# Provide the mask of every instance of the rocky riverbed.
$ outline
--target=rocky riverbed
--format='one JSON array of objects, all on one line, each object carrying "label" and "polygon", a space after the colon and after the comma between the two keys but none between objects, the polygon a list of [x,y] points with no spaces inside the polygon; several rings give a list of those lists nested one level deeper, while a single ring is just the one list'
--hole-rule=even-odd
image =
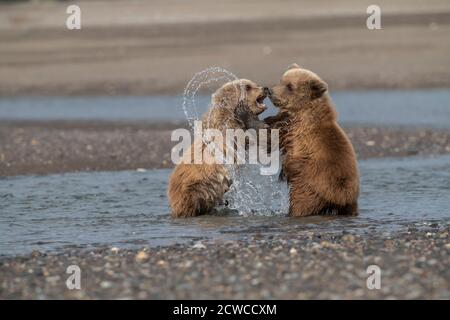
[{"label": "rocky riverbed", "polygon": [[[280,237],[254,235],[240,241],[200,241],[166,247],[150,248],[146,247],[136,250],[113,248],[90,250],[75,248],[59,253],[42,253],[37,251],[25,256],[0,258],[0,298],[5,299],[166,299],[383,299],[450,299],[449,222],[429,223],[405,225],[401,230],[390,233],[369,230],[360,234],[344,232],[335,233],[329,232],[292,231]],[[70,275],[65,272],[69,265],[78,265],[81,270],[81,290],[68,290],[66,280]],[[381,288],[370,290],[367,286],[367,268],[371,265],[377,265],[381,271]]]},{"label": "rocky riverbed", "polygon": [[[80,121],[17,121],[15,122],[0,122],[0,176],[7,176],[29,174],[42,174],[75,171],[110,170],[132,170],[140,168],[167,168],[172,166],[170,154],[174,142],[170,141],[171,130],[183,126],[183,124],[163,123],[130,123],[91,121],[86,122]],[[416,155],[426,156],[450,153],[450,133],[446,130],[402,128],[375,127],[346,127],[345,129],[355,148],[359,159],[378,157],[398,157]]]}]

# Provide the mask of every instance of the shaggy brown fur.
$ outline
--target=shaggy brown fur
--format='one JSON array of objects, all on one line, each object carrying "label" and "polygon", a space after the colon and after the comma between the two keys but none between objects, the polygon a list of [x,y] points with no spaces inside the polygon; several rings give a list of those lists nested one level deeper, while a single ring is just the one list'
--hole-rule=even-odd
[{"label": "shaggy brown fur", "polygon": [[272,88],[268,94],[274,105],[280,109],[279,114],[265,120],[275,128],[280,128],[280,145],[284,156],[282,170],[288,181],[290,201],[289,214],[293,216],[304,216],[322,214],[358,215],[357,201],[359,192],[359,177],[356,156],[351,143],[336,121],[336,112],[327,91],[327,85],[313,72],[301,68],[297,65],[293,65],[283,76],[280,84]]},{"label": "shaggy brown fur", "polygon": [[[207,151],[205,142],[195,139],[185,158],[190,154],[193,160],[194,144],[199,145],[199,150],[203,150],[203,164],[193,164],[188,160],[176,166],[169,180],[168,193],[169,202],[173,217],[191,217],[211,212],[213,208],[222,202],[224,194],[229,188],[230,182],[229,174],[225,166],[220,164],[205,164],[214,162],[214,155]],[[266,96],[266,90],[249,80],[243,79],[227,83],[214,93],[212,97],[212,106],[203,117],[203,129],[219,129],[225,138],[225,129],[247,129],[251,126],[258,127],[265,124],[258,121],[257,115],[266,109],[263,101]],[[224,155],[227,152],[224,147]]]}]

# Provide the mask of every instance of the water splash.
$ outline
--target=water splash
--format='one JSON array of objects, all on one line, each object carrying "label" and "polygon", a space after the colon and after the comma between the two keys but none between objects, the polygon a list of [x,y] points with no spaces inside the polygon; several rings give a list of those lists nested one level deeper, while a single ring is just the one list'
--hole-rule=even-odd
[{"label": "water splash", "polygon": [[287,214],[287,210],[289,201],[287,183],[278,181],[277,176],[268,176],[260,174],[261,165],[246,164],[244,165],[233,165],[228,168],[233,183],[229,191],[226,193],[224,198],[228,208],[234,210],[238,215],[245,216],[255,215],[262,216],[282,215]]},{"label": "water splash", "polygon": [[[225,196],[224,202],[228,203],[226,209],[243,216],[254,215],[266,215],[283,214],[287,213],[288,196],[287,187],[285,183],[278,182],[276,176],[265,176],[260,174],[261,164],[247,164],[245,165],[226,165],[233,183],[230,189]],[[220,83],[224,84],[231,81],[240,79],[231,72],[221,67],[211,67],[195,74],[189,82],[184,90],[182,107],[186,118],[192,130],[194,127],[194,122],[200,120],[196,98],[198,91],[203,88],[207,88],[212,93],[218,88]],[[245,98],[245,90],[241,89],[240,101]],[[209,105],[211,107],[222,107]],[[217,88],[212,87],[217,84]],[[246,159],[249,154],[245,154]]]},{"label": "water splash", "polygon": [[211,91],[215,91],[212,87],[212,83],[216,84],[223,80],[224,83],[239,79],[234,74],[227,70],[223,68],[219,67],[211,67],[206,69],[195,74],[192,78],[188,83],[184,90],[183,97],[182,107],[186,118],[191,128],[195,127],[194,126],[194,122],[200,119],[196,102],[195,97],[197,93],[201,88],[206,87]]}]

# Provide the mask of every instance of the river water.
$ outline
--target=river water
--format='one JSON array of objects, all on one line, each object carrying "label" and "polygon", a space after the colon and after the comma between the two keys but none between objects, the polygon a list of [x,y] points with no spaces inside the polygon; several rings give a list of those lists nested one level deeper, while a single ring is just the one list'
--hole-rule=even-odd
[{"label": "river water", "polygon": [[[0,99],[0,119],[7,120],[95,120],[128,121],[177,121],[186,120],[181,106],[182,98],[174,96],[162,96],[122,97],[44,97],[4,98]],[[332,97],[339,115],[339,122],[347,124],[367,124],[405,126],[414,126],[450,129],[450,89],[437,89],[433,90],[357,91],[332,92]],[[195,103],[198,114],[202,114],[208,107],[210,96],[196,96]],[[271,107],[263,116],[272,115],[277,109]],[[271,106],[270,102],[266,98],[266,105]]]},{"label": "river water", "polygon": [[[397,228],[410,224],[421,225],[437,221],[450,223],[450,155],[430,158],[373,159],[360,161],[361,181],[360,216],[347,218],[329,217],[291,218],[286,216],[286,208],[282,206],[283,201],[279,201],[280,207],[270,212],[258,202],[248,204],[254,207],[251,215],[235,212],[231,212],[188,219],[171,219],[166,194],[167,182],[170,170],[71,173],[41,176],[20,176],[0,179],[0,255],[22,254],[37,249],[42,251],[59,250],[73,246],[86,248],[101,246],[135,247],[165,245],[199,239],[236,239],[258,233],[276,236],[280,233],[321,230],[362,233],[376,228],[384,232],[394,232]],[[284,191],[284,183],[272,183],[268,177],[260,176],[258,184]]]},{"label": "river water", "polygon": [[[360,160],[361,183],[360,216],[347,218],[324,217],[290,218],[286,216],[286,185],[268,177],[256,175],[247,179],[259,188],[251,196],[241,199],[240,207],[248,209],[189,219],[171,219],[166,194],[169,170],[70,173],[44,176],[21,176],[0,178],[0,255],[24,254],[35,249],[43,251],[60,250],[72,246],[86,248],[104,246],[132,247],[166,245],[200,239],[235,239],[258,233],[276,236],[281,233],[322,230],[363,233],[375,228],[388,233],[406,225],[424,225],[435,221],[450,223],[450,155],[426,158],[415,157]],[[180,121],[185,119],[179,97],[44,97],[0,99],[0,120],[47,120]],[[349,91],[332,93],[341,123],[361,125],[411,126],[450,129],[450,89],[405,91]],[[209,97],[199,95],[196,99],[197,110],[200,115],[208,107]],[[275,112],[273,107],[268,114]]]}]

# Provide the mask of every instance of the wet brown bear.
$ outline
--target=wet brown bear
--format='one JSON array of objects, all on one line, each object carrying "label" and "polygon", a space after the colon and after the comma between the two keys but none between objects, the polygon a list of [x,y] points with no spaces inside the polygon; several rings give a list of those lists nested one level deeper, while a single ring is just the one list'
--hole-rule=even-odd
[{"label": "wet brown bear", "polygon": [[276,128],[280,128],[280,144],[284,158],[282,168],[289,186],[289,196],[290,200],[289,215],[294,216],[304,216],[322,214],[358,215],[359,176],[356,157],[352,144],[338,124],[336,112],[327,91],[327,84],[314,73],[304,69],[294,64],[282,76],[281,83],[270,90],[269,96],[274,105],[280,109],[278,115],[267,118],[265,122]]},{"label": "wet brown bear", "polygon": [[[176,166],[169,180],[168,193],[169,202],[173,217],[191,217],[209,213],[216,206],[222,202],[224,194],[229,188],[230,184],[229,174],[225,166],[221,164],[214,164],[214,155],[207,151],[205,142],[200,139],[196,139],[184,156],[182,163]],[[259,121],[257,115],[263,112],[266,108],[263,102],[268,90],[258,86],[250,80],[243,79],[230,82],[224,85],[213,94],[211,107],[202,118],[203,129],[219,129],[225,138],[225,129],[244,129],[266,127],[263,123]],[[194,143],[198,145],[200,150],[204,151],[202,164],[193,164],[194,147]]]}]

